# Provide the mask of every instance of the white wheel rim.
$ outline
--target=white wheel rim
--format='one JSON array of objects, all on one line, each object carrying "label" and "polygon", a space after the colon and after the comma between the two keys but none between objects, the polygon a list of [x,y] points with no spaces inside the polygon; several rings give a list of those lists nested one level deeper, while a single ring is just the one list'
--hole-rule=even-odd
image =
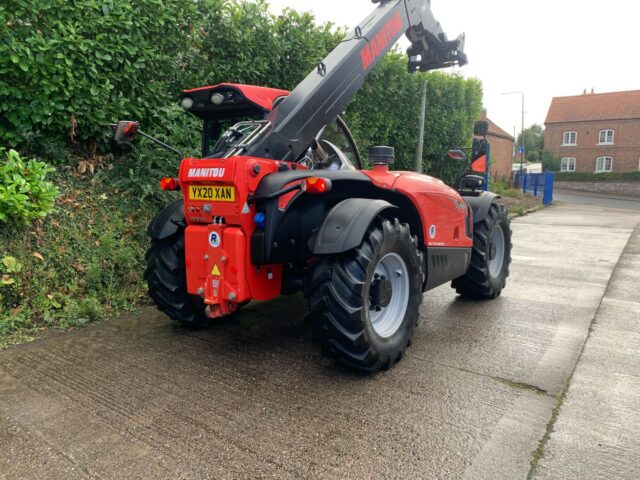
[{"label": "white wheel rim", "polygon": [[[489,251],[489,270],[490,274],[494,279],[500,276],[504,264],[505,246],[505,237],[501,226],[496,226],[491,233]],[[494,258],[491,258],[492,254]]]},{"label": "white wheel rim", "polygon": [[383,338],[388,338],[394,335],[398,330],[402,324],[407,310],[410,290],[409,285],[409,271],[403,259],[397,253],[389,253],[380,260],[375,269],[372,281],[372,289],[375,282],[383,278],[389,281],[391,288],[391,298],[389,304],[383,307],[372,305],[371,299],[369,299],[369,315],[372,327],[376,334]]}]

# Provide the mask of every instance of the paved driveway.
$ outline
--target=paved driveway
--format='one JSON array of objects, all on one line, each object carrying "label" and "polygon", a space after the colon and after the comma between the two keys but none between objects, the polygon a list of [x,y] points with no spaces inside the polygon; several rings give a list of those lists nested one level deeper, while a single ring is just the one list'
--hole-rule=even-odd
[{"label": "paved driveway", "polygon": [[461,301],[447,285],[426,295],[421,322],[406,359],[388,373],[360,377],[322,358],[308,334],[303,298],[295,297],[249,307],[236,323],[224,323],[206,331],[192,332],[176,328],[163,316],[150,310],[137,317],[122,318],[68,334],[62,334],[0,353],[0,478],[354,478],[523,479],[546,470],[536,459],[548,442],[543,440],[567,383],[573,373],[614,270],[640,218],[636,213],[564,204],[514,221],[514,261],[509,285],[501,298],[492,302]]}]

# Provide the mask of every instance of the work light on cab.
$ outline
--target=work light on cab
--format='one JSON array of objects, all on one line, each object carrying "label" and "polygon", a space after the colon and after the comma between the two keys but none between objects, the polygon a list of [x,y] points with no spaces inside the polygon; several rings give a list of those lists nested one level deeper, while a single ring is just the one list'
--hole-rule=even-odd
[{"label": "work light on cab", "polygon": [[193,99],[189,97],[185,97],[184,99],[183,97],[181,104],[184,110],[190,110],[192,107],[193,109],[194,103],[195,103]]},{"label": "work light on cab", "polygon": [[224,103],[225,98],[222,94],[218,93],[214,93],[211,97],[211,103],[215,105],[222,105],[223,101]]},{"label": "work light on cab", "polygon": [[330,179],[319,177],[311,177],[304,180],[302,184],[302,190],[307,193],[315,195],[327,193],[331,191],[332,187],[332,183]]},{"label": "work light on cab", "polygon": [[160,184],[160,188],[165,191],[176,191],[180,189],[180,187],[178,179],[170,177],[165,178],[161,179]]}]

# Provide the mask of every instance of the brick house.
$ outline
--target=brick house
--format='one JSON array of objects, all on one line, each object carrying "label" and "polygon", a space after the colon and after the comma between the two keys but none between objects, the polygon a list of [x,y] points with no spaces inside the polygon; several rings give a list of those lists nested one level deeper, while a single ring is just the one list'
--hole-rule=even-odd
[{"label": "brick house", "polygon": [[514,137],[506,132],[487,117],[487,110],[484,109],[480,120],[489,122],[489,132],[487,138],[491,148],[491,178],[498,179],[509,180],[512,175],[513,154],[515,141]]},{"label": "brick house", "polygon": [[576,96],[553,98],[545,123],[545,149],[561,157],[561,172],[625,172],[638,171],[640,167],[640,90],[633,91],[598,94],[593,93]]}]

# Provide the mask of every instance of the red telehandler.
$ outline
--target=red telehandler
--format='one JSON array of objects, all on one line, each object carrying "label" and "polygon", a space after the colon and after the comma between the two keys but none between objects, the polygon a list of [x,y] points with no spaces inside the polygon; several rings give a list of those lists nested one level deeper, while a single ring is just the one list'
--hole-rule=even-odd
[{"label": "red telehandler", "polygon": [[[182,190],[184,200],[167,206],[148,227],[152,241],[145,274],[151,297],[165,314],[187,326],[201,327],[216,318],[237,313],[243,305],[253,300],[263,301],[303,291],[324,353],[357,369],[373,372],[388,368],[400,360],[414,333],[424,292],[450,282],[460,295],[480,299],[494,299],[504,289],[511,259],[511,230],[507,213],[495,194],[483,192],[484,178],[469,173],[460,178],[458,191],[431,177],[410,172],[396,172],[389,169],[395,158],[392,146],[372,147],[367,156],[373,170],[363,170],[358,149],[340,113],[378,62],[405,33],[409,41],[409,69],[413,72],[466,64],[462,37],[450,41],[434,18],[428,0],[382,0],[376,7],[292,92],[256,86],[221,84],[182,92],[182,108],[203,120],[202,157],[182,159],[178,177],[161,180],[163,190]],[[137,122],[118,122],[115,139],[130,143],[139,131]],[[465,157],[459,150],[450,157]]]}]

